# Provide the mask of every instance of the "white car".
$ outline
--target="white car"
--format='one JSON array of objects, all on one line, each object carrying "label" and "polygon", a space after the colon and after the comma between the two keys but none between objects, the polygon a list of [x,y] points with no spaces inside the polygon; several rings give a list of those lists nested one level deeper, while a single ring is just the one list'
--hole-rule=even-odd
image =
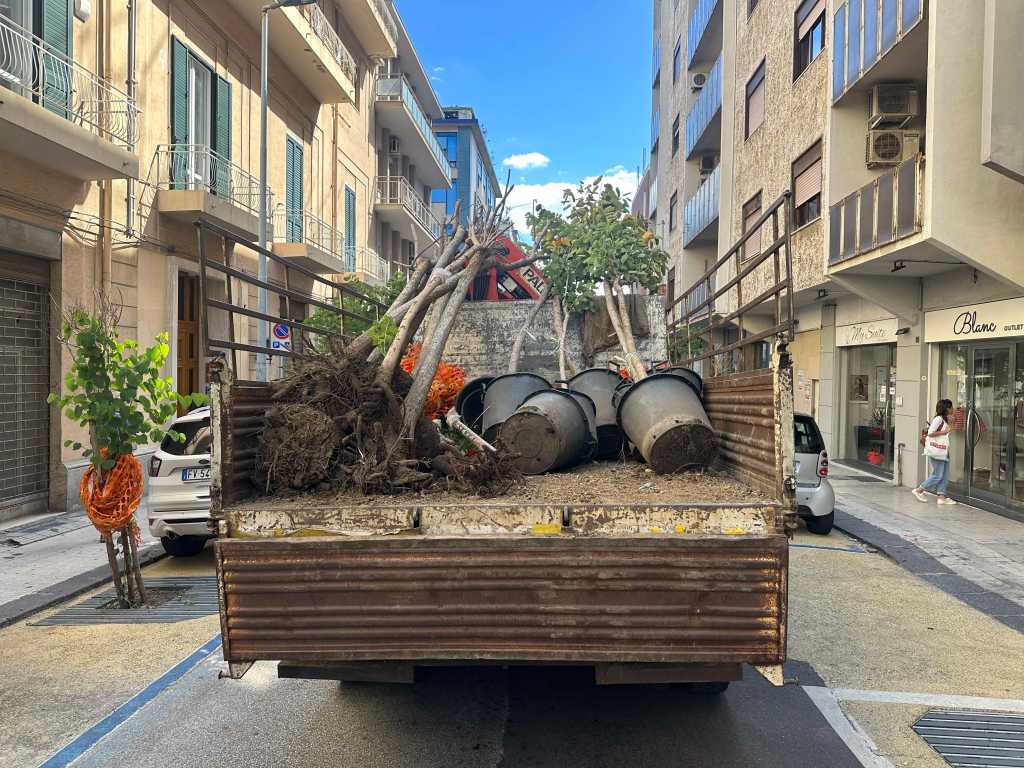
[{"label": "white car", "polygon": [[213,535],[210,526],[210,482],[212,437],[209,407],[201,407],[174,420],[169,428],[184,435],[184,443],[166,437],[150,461],[148,491],[148,521],[151,534],[159,538],[166,552],[175,557],[190,557],[198,554]]},{"label": "white car", "polygon": [[807,528],[811,533],[826,535],[830,533],[834,524],[835,495],[828,478],[828,455],[819,429],[811,415],[794,414],[795,444],[795,465],[797,484],[796,496],[799,516],[805,520]]}]

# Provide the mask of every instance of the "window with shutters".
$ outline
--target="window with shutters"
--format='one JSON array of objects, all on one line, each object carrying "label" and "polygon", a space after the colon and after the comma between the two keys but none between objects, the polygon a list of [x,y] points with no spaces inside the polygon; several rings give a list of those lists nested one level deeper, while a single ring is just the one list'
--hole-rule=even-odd
[{"label": "window with shutters", "polygon": [[171,180],[175,187],[195,189],[206,188],[218,195],[227,196],[231,195],[231,160],[232,90],[228,81],[215,75],[214,70],[176,37],[172,42],[171,95]]},{"label": "window with shutters", "polygon": [[346,264],[348,272],[354,272],[356,267],[356,193],[347,185],[344,190],[345,247]]},{"label": "window with shutters", "polygon": [[820,218],[821,214],[822,170],[822,145],[820,140],[793,163],[793,182],[794,225],[800,227]]},{"label": "window with shutters", "polygon": [[669,232],[674,231],[677,223],[678,197],[678,192],[672,194],[669,204]]},{"label": "window with shutters", "polygon": [[286,140],[286,236],[287,242],[294,243],[303,242],[304,204],[303,146],[301,142],[289,136]]},{"label": "window with shutters", "polygon": [[826,0],[803,0],[795,13],[795,29],[794,80],[799,77],[824,49],[825,39]]},{"label": "window with shutters", "polygon": [[763,122],[765,113],[765,61],[763,60],[748,82],[746,88],[745,131],[745,137],[749,137]]},{"label": "window with shutters", "polygon": [[[762,196],[760,191],[743,206],[742,211],[743,233],[751,232],[762,213]],[[742,260],[749,259],[759,254],[761,247],[761,233],[760,228],[746,239],[743,245],[742,254]]]}]

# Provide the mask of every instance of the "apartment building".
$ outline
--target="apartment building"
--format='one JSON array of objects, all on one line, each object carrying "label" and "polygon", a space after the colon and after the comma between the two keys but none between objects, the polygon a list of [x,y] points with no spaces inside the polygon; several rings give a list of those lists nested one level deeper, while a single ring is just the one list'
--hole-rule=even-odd
[{"label": "apartment building", "polygon": [[[1018,446],[1024,446],[1024,287],[1016,246],[1024,228],[1024,125],[1014,99],[1021,79],[1014,48],[1024,32],[1024,7],[1003,0],[980,0],[976,3],[937,3],[935,0],[696,0],[655,2],[656,62],[673,67],[671,81],[692,86],[717,54],[689,115],[719,138],[717,163],[709,154],[695,173],[688,155],[682,167],[665,160],[666,130],[674,137],[679,98],[665,95],[666,75],[656,71],[652,113],[654,156],[648,175],[659,231],[672,253],[677,290],[680,271],[692,276],[702,261],[691,246],[712,236],[688,234],[717,218],[717,254],[745,235],[770,203],[789,190],[797,333],[793,346],[797,408],[815,414],[833,457],[911,486],[924,476],[917,438],[937,399],[952,400],[958,434],[953,439],[951,474],[956,497],[1015,516],[1024,510],[1024,457],[1017,463]],[[689,231],[685,213],[682,245],[673,237],[674,199],[703,212]],[[721,68],[721,114],[696,107]],[[740,262],[759,249],[765,233],[753,233],[738,256]],[[657,51],[685,50],[684,78],[675,78],[676,59]],[[709,139],[705,133],[693,145],[684,133],[683,153]],[[685,35],[679,15],[688,14]]]},{"label": "apartment building", "polygon": [[451,189],[435,189],[433,199],[436,214],[441,218],[448,218],[454,211],[456,202],[461,202],[460,219],[463,224],[467,223],[472,212],[481,208],[486,209],[493,207],[501,189],[483,129],[472,107],[464,106],[450,106],[444,108],[442,118],[434,121],[434,130],[445,151],[453,176]]},{"label": "apartment building", "polygon": [[[170,332],[172,352],[168,370],[183,393],[205,388],[195,220],[212,223],[244,242],[260,238],[260,1],[136,0],[129,1],[9,0],[0,4],[0,286],[0,391],[4,437],[0,445],[0,509],[6,514],[74,506],[84,462],[62,446],[65,439],[81,439],[82,431],[45,404],[46,392],[59,386],[70,360],[56,338],[61,313],[77,303],[91,305],[96,291],[104,291],[122,305],[121,335],[148,343],[160,332]],[[274,9],[269,15],[268,242],[275,253],[319,274],[382,282],[440,231],[428,208],[432,188],[450,185],[450,171],[429,124],[441,109],[394,7],[386,0],[318,0],[310,4]],[[211,234],[203,244],[207,257],[256,275],[256,252]],[[255,346],[261,337],[256,322],[236,322],[235,339]],[[256,309],[258,295],[232,279],[233,299]],[[224,275],[210,273],[213,298],[230,295]],[[313,282],[291,273],[290,288],[311,293]],[[212,317],[211,336],[227,334],[225,319]],[[272,263],[268,281],[282,285],[286,275]],[[285,312],[272,294],[271,315]],[[292,314],[307,311],[292,301]],[[255,354],[247,362],[254,375]]]}]

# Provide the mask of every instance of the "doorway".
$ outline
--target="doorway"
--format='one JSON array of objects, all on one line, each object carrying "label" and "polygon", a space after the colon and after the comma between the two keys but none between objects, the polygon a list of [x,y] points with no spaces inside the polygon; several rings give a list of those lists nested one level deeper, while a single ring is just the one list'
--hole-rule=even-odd
[{"label": "doorway", "polygon": [[[954,431],[950,446],[950,489],[954,496],[987,506],[1005,509],[1016,508],[1024,510],[1024,342],[1001,342],[966,345],[945,345],[940,350],[939,395],[954,402],[951,420]],[[1023,456],[1021,462],[1016,461],[1019,453]]]},{"label": "doorway", "polygon": [[199,369],[199,312],[198,308],[199,280],[197,276],[179,273],[178,278],[178,319],[176,344],[177,358],[177,391],[183,395],[190,395],[198,391],[200,386]]},{"label": "doorway", "polygon": [[845,395],[843,405],[845,416],[845,443],[842,459],[879,474],[891,477],[894,464],[894,406],[896,383],[896,344],[881,344],[849,347],[845,351]]}]

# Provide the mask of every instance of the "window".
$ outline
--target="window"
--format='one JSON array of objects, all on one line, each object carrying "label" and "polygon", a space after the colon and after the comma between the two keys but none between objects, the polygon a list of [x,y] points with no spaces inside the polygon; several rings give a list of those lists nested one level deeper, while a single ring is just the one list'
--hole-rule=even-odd
[{"label": "window", "polygon": [[823,50],[825,43],[825,22],[826,0],[804,0],[797,10],[795,19],[796,41],[794,64],[794,80],[798,77]]},{"label": "window", "polygon": [[795,453],[810,454],[819,454],[825,450],[824,443],[817,426],[810,416],[794,415],[795,445]]},{"label": "window", "polygon": [[347,271],[351,272],[355,271],[356,261],[356,233],[357,221],[356,208],[357,200],[355,191],[346,185],[344,191],[345,254]]},{"label": "window", "polygon": [[660,40],[656,40],[652,56],[652,69],[653,75],[652,75],[655,85],[659,79],[661,70],[661,44]]},{"label": "window", "polygon": [[659,142],[660,134],[660,109],[655,109],[652,115],[651,130],[651,136],[652,152],[655,150]]},{"label": "window", "polygon": [[286,151],[285,155],[286,171],[286,209],[285,213],[286,225],[286,240],[290,243],[303,242],[304,178],[303,145],[289,135],[286,139]]},{"label": "window", "polygon": [[745,137],[749,137],[763,122],[765,111],[765,63],[763,59],[760,65],[748,82],[746,88],[746,114]]},{"label": "window", "polygon": [[669,208],[669,232],[674,231],[677,221],[677,215],[678,193],[673,193],[670,199]]},{"label": "window", "polygon": [[[225,195],[230,193],[231,127],[231,86],[225,79],[215,76],[213,69],[200,59],[179,40],[174,37],[172,45],[171,90],[171,143],[170,174],[174,188],[208,188],[215,193]],[[214,160],[209,151],[216,152],[219,158]]]},{"label": "window", "polygon": [[458,138],[458,133],[436,133],[436,137],[440,145],[445,152],[450,166],[454,168],[457,164]]},{"label": "window", "polygon": [[456,201],[458,197],[458,180],[454,180],[451,189],[432,189],[431,202],[437,204],[441,204],[445,206],[445,213],[446,217],[450,217],[454,211]]},{"label": "window", "polygon": [[822,146],[820,140],[793,163],[793,181],[794,223],[797,228],[820,218],[821,213],[822,169]]},{"label": "window", "polygon": [[667,285],[666,290],[667,305],[671,306],[675,300],[676,282],[676,271],[674,266],[668,270],[666,281]]},{"label": "window", "polygon": [[682,62],[681,37],[676,43],[673,55],[673,84],[677,84],[682,72]]},{"label": "window", "polygon": [[748,18],[752,14],[758,4],[758,0],[748,0],[747,4],[748,14]]},{"label": "window", "polygon": [[673,122],[672,131],[672,155],[675,156],[678,152],[680,141],[680,117],[678,114]]},{"label": "window", "polygon": [[[760,191],[743,206],[742,212],[743,234],[749,232],[762,214],[762,199]],[[750,236],[744,243],[742,255],[743,260],[752,258],[760,253],[761,247],[761,235],[760,230]]]}]

